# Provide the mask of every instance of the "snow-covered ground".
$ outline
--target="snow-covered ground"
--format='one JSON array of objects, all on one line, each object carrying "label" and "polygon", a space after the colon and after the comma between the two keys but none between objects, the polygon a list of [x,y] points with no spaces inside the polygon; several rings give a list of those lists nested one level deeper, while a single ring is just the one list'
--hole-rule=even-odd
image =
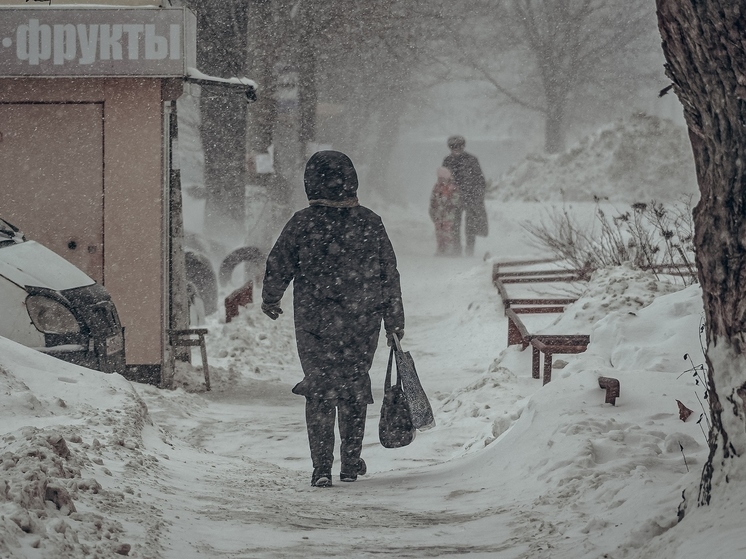
[{"label": "snow-covered ground", "polygon": [[[166,390],[75,367],[0,338],[0,558],[104,558],[122,556],[149,558],[437,557],[589,559],[608,558],[730,558],[746,556],[745,514],[746,488],[733,483],[729,501],[705,508],[690,508],[682,523],[676,520],[683,490],[695,495],[706,452],[703,388],[689,369],[703,362],[699,336],[702,304],[698,286],[675,286],[625,266],[597,272],[580,298],[555,323],[535,326],[592,336],[586,354],[560,356],[550,384],[531,379],[530,351],[507,345],[507,323],[491,277],[492,262],[544,255],[526,240],[521,221],[540,218],[543,208],[535,202],[489,200],[490,237],[477,239],[477,258],[437,258],[426,208],[379,208],[398,254],[407,322],[403,346],[412,353],[436,414],[437,426],[419,434],[409,447],[385,450],[377,442],[377,422],[387,355],[383,338],[371,373],[377,402],[370,407],[363,453],[369,472],[355,483],[335,483],[331,489],[311,489],[303,400],[289,391],[302,376],[294,345],[290,294],[282,301],[285,314],[273,322],[252,305],[229,323],[210,316],[207,342],[212,391],[204,392],[198,358],[179,370],[176,390]],[[618,378],[622,393],[615,406],[605,403],[598,376]],[[680,420],[677,399],[695,412],[687,421]],[[593,211],[593,203],[575,205],[575,211]]]}]

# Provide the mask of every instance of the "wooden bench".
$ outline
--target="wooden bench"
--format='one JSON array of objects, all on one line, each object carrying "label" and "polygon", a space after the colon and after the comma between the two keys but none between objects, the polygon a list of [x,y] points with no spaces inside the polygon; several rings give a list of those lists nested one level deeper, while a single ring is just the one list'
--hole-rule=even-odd
[{"label": "wooden bench", "polygon": [[504,284],[527,283],[569,282],[587,281],[589,278],[588,271],[580,269],[571,269],[569,270],[561,269],[555,270],[542,270],[533,272],[529,271],[519,272],[497,272],[497,278]]},{"label": "wooden bench", "polygon": [[[556,354],[580,353],[586,350],[589,343],[589,335],[562,335],[532,334],[521,319],[521,315],[534,314],[562,314],[566,307],[578,299],[568,297],[511,297],[507,291],[506,284],[520,284],[558,282],[578,282],[587,281],[591,271],[578,269],[570,270],[561,268],[545,270],[505,270],[505,266],[514,267],[522,263],[495,263],[493,267],[492,280],[502,300],[505,314],[508,319],[508,345],[520,344],[524,349],[532,345],[532,377],[538,379],[540,375],[542,354],[544,358],[544,385],[551,380],[552,356]],[[523,263],[532,265],[549,261],[544,260]]]},{"label": "wooden bench", "polygon": [[[539,270],[521,270],[516,268],[543,264],[558,263],[556,259],[535,260],[494,263],[492,273],[492,280],[502,300],[505,314],[508,319],[508,345],[522,345],[522,349],[532,346],[532,377],[536,379],[543,378],[543,384],[550,382],[553,364],[553,356],[559,354],[576,354],[586,351],[591,339],[589,335],[532,334],[525,325],[519,315],[551,313],[563,313],[566,306],[578,300],[573,298],[553,297],[510,297],[505,285],[556,282],[581,282],[590,280],[592,269],[571,269],[559,268]],[[696,269],[687,262],[642,267],[656,274],[666,274],[696,278],[697,274]],[[600,388],[606,390],[605,402],[614,405],[620,394],[620,384],[617,378],[601,377],[598,380]],[[542,356],[544,360],[542,376]]]},{"label": "wooden bench", "polygon": [[498,279],[502,280],[505,283],[520,283],[570,281],[588,281],[593,270],[589,268],[568,268],[560,267],[548,269],[528,270],[516,270],[515,267],[521,265],[532,265],[538,263],[545,263],[557,262],[554,260],[537,260],[533,261],[505,263],[497,263],[493,264],[492,275],[493,282]]}]

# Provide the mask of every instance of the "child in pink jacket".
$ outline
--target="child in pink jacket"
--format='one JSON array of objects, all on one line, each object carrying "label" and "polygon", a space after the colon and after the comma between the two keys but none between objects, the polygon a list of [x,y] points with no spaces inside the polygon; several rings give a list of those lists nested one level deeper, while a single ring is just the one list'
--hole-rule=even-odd
[{"label": "child in pink jacket", "polygon": [[429,214],[435,226],[437,248],[436,255],[456,255],[461,253],[460,241],[455,237],[456,228],[455,222],[460,216],[461,201],[450,170],[440,166],[437,170],[437,181],[433,188],[430,201]]}]

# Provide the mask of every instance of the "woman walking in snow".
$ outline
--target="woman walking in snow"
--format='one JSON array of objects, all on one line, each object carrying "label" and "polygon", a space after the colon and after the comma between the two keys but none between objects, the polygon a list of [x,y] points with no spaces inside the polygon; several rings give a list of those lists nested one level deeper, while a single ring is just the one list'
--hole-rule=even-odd
[{"label": "woman walking in snow", "polygon": [[304,379],[293,388],[293,392],[306,397],[306,421],[313,468],[311,484],[316,487],[332,486],[335,413],[338,418],[341,443],[340,481],[353,481],[366,472],[366,465],[361,456],[367,406],[373,402],[369,372],[376,349],[382,320],[390,343],[393,335],[403,337],[404,319],[399,276],[395,254],[380,217],[369,209],[359,205],[357,197],[358,177],[352,162],[345,154],[335,151],[321,151],[313,155],[306,164],[303,182],[310,206],[295,213],[284,228],[268,256],[262,294],[262,310],[273,320],[281,314],[280,301],[290,282],[294,282],[295,333]]},{"label": "woman walking in snow", "polygon": [[435,226],[436,244],[436,255],[451,255],[460,253],[460,243],[456,229],[456,220],[460,218],[461,208],[461,200],[450,170],[440,166],[437,170],[437,181],[433,188],[430,200],[429,214]]}]

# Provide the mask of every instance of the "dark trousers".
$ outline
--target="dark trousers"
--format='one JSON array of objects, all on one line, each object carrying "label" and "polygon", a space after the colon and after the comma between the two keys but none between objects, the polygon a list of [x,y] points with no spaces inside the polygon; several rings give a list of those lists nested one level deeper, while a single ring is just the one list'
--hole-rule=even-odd
[{"label": "dark trousers", "polygon": [[459,255],[461,254],[462,250],[461,242],[461,238],[462,220],[466,210],[462,207],[457,210],[457,214],[453,222],[452,234],[453,244],[453,253]]},{"label": "dark trousers", "polygon": [[355,472],[360,460],[367,412],[367,404],[352,400],[334,400],[306,398],[306,419],[309,443],[314,470],[324,473],[331,473],[335,440],[335,414],[338,418],[341,445],[341,472]]},{"label": "dark trousers", "polygon": [[475,232],[473,231],[473,227],[469,227],[468,216],[469,214],[467,208],[461,208],[458,213],[458,217],[454,220],[453,235],[455,250],[455,254],[461,254],[461,239],[462,219],[465,219],[467,223],[464,227],[465,239],[465,254],[471,257],[474,253],[475,245]]},{"label": "dark trousers", "polygon": [[473,221],[473,211],[464,207],[460,210],[458,219],[456,220],[457,226],[454,236],[458,245],[459,253],[460,254],[461,247],[460,242],[460,235],[462,216],[465,222],[463,229],[464,229],[464,239],[465,237],[464,253],[468,256],[473,256],[475,248],[475,240],[476,236],[475,227]]},{"label": "dark trousers", "polygon": [[464,251],[467,256],[473,256],[475,248],[475,234],[471,233],[472,232],[467,231],[465,235],[465,249]]}]

